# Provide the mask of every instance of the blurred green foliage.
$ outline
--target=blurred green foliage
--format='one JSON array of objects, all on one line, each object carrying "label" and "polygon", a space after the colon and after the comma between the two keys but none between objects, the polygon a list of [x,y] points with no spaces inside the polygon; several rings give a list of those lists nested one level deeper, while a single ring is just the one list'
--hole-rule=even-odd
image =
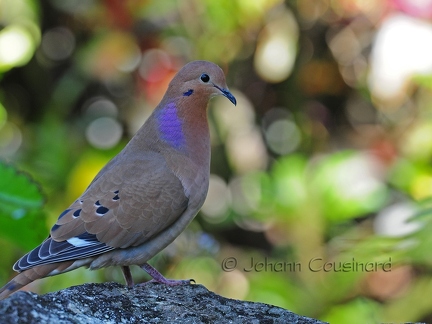
[{"label": "blurred green foliage", "polygon": [[[432,303],[428,297],[432,287],[430,247],[432,179],[432,116],[431,59],[432,11],[427,2],[393,1],[324,0],[146,1],[126,0],[98,1],[0,1],[0,157],[6,163],[0,163],[0,248],[4,251],[0,268],[1,283],[12,277],[11,264],[45,237],[60,213],[79,196],[102,166],[119,151],[150,114],[177,69],[190,60],[205,59],[218,63],[227,73],[227,83],[239,101],[235,109],[222,100],[214,99],[209,110],[212,144],[211,182],[208,198],[199,216],[175,242],[154,258],[153,262],[167,277],[190,278],[227,297],[271,303],[305,315],[336,323],[432,321]],[[82,269],[34,283],[28,288],[41,293],[88,281],[123,280],[118,268],[93,272]],[[15,169],[27,172],[44,190],[46,205],[37,185]],[[147,278],[135,267],[132,271],[136,282]],[[224,260],[236,266],[224,269]]]},{"label": "blurred green foliage", "polygon": [[0,193],[0,230],[1,236],[7,238],[20,247],[24,249],[30,249],[41,242],[45,235],[46,230],[45,215],[42,211],[42,207],[44,198],[38,186],[25,175],[16,171],[13,167],[0,163],[0,176],[1,180]]}]

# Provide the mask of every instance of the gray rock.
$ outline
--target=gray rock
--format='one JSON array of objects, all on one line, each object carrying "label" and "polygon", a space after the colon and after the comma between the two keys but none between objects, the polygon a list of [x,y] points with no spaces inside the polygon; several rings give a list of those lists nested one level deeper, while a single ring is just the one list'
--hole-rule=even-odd
[{"label": "gray rock", "polygon": [[79,324],[88,323],[96,324],[101,323],[229,323],[296,323],[301,324],[324,323],[313,319],[297,315],[291,312],[281,308],[261,303],[257,303],[228,299],[211,292],[201,285],[169,286],[153,283],[131,288],[115,283],[105,283],[101,284],[86,284],[43,295],[39,295],[28,292],[18,292],[0,302],[0,320],[1,324],[18,323],[54,323],[58,324],[75,323]]}]

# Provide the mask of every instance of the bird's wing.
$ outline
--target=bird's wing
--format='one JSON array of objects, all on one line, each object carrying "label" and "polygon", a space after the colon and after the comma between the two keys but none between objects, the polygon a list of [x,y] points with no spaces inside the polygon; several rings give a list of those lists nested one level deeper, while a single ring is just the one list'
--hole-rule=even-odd
[{"label": "bird's wing", "polygon": [[173,223],[187,208],[189,199],[186,195],[182,184],[178,177],[171,172],[162,158],[152,158],[120,163],[112,165],[89,186],[82,196],[60,215],[56,223],[51,230],[51,235],[39,246],[21,258],[14,266],[14,270],[21,271],[38,265],[76,259],[81,259],[100,254],[114,249],[140,245]]}]

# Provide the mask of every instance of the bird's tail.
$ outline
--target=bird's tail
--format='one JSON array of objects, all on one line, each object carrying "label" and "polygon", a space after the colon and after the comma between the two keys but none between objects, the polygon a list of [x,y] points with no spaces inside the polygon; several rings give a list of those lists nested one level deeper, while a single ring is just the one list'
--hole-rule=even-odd
[{"label": "bird's tail", "polygon": [[38,279],[57,274],[62,273],[73,262],[64,262],[58,263],[46,264],[34,267],[21,272],[4,286],[0,290],[0,300],[3,300],[16,291],[30,283]]},{"label": "bird's tail", "polygon": [[22,283],[20,282],[24,282],[23,278],[27,279],[26,277],[22,278],[17,278],[22,276],[21,275],[23,274],[19,274],[19,275],[10,281],[4,286],[0,289],[0,300],[2,300],[6,298],[11,294],[22,287],[31,282],[29,279],[26,283]]}]

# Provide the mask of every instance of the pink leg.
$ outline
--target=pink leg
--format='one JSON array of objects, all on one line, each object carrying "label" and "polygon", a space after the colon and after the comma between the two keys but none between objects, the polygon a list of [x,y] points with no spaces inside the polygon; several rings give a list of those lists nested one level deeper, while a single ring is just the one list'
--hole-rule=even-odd
[{"label": "pink leg", "polygon": [[140,267],[147,272],[153,279],[147,282],[156,282],[164,284],[171,286],[180,285],[185,285],[193,283],[195,283],[195,280],[191,279],[187,280],[180,280],[168,279],[164,277],[164,276],[148,263],[146,263]]}]

